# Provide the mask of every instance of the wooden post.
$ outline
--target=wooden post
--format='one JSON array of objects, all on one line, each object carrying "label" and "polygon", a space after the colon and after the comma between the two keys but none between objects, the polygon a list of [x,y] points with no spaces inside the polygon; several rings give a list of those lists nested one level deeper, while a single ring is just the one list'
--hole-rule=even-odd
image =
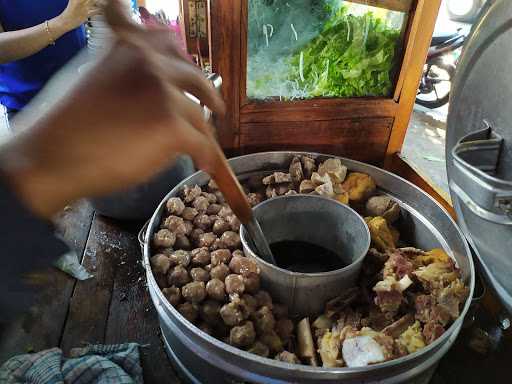
[{"label": "wooden post", "polygon": [[399,79],[399,83],[403,82],[398,100],[399,105],[397,114],[395,118],[387,148],[384,164],[385,169],[392,167],[393,156],[401,150],[405,137],[414,105],[420,80],[427,55],[439,10],[442,0],[418,0],[415,13],[420,17],[415,17],[411,29],[404,59],[404,69],[403,78]]}]

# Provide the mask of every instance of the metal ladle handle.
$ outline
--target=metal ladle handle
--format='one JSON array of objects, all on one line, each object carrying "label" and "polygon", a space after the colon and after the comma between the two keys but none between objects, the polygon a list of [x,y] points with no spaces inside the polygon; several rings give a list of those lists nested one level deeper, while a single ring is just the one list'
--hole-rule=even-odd
[{"label": "metal ladle handle", "polygon": [[[272,253],[260,226],[253,214],[253,212],[243,189],[228,163],[223,151],[216,140],[212,138],[216,159],[214,166],[210,173],[231,208],[242,224],[246,226],[248,232],[258,252],[259,256],[269,263],[276,264]],[[222,84],[222,78],[217,74],[212,74],[207,77],[218,91]],[[205,117],[208,121],[211,117],[211,112],[205,105]]]}]

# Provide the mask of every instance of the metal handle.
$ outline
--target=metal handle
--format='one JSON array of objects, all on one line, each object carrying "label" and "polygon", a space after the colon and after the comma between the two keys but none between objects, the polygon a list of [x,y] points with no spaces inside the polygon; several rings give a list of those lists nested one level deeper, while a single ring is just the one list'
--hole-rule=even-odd
[{"label": "metal handle", "polygon": [[[207,75],[207,78],[212,84],[215,89],[216,89],[219,93],[222,85],[222,78],[219,74],[215,73],[214,73]],[[204,117],[206,121],[210,120],[212,115],[212,111],[206,106],[204,106],[203,109]]]},{"label": "metal handle", "polygon": [[504,225],[512,225],[512,183],[496,177],[498,167],[504,139],[493,131],[489,123],[484,121],[485,128],[469,134],[460,139],[452,150],[452,155],[455,166],[453,176],[450,182],[450,189],[472,212],[485,220]]}]

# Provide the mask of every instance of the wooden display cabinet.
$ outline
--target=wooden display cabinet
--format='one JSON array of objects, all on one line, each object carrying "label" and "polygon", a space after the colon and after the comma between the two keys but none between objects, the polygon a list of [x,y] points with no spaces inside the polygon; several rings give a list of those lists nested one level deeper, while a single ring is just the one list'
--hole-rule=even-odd
[{"label": "wooden display cabinet", "polygon": [[210,32],[210,55],[213,71],[220,74],[223,79],[223,96],[227,106],[227,114],[216,120],[219,141],[226,152],[231,155],[270,150],[304,150],[335,154],[371,163],[380,164],[400,150],[414,102],[422,69],[430,42],[441,0],[352,0],[351,3],[361,3],[405,14],[405,23],[400,37],[402,42],[398,63],[393,79],[394,88],[388,97],[324,98],[284,101],[274,97],[264,100],[252,100],[247,94],[248,9],[248,0],[210,0],[208,5]]}]

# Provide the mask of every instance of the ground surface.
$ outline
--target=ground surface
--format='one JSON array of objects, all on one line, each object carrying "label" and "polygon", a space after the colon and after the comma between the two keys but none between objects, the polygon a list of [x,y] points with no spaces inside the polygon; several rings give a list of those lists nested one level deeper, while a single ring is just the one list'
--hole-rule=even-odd
[{"label": "ground surface", "polygon": [[415,106],[400,156],[439,193],[450,202],[445,160],[445,148],[446,122],[448,106],[443,107],[435,110],[430,110],[419,106]]}]

